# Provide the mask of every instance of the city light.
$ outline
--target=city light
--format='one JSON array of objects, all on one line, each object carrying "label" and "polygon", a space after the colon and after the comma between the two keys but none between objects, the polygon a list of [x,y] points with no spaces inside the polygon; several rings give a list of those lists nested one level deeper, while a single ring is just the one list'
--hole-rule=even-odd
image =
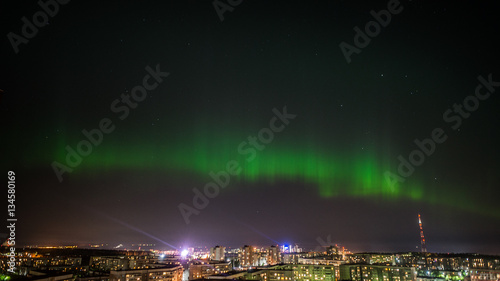
[{"label": "city light", "polygon": [[187,252],[189,251],[185,249],[181,251],[181,256],[184,260],[186,258],[189,252]]}]

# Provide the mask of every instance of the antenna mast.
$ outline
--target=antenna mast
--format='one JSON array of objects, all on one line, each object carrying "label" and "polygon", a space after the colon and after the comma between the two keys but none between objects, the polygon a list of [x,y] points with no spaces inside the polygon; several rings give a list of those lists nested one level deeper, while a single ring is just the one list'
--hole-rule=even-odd
[{"label": "antenna mast", "polygon": [[421,246],[421,251],[422,253],[426,253],[427,252],[425,238],[423,230],[421,218],[420,214],[418,214],[419,226],[420,230]]}]

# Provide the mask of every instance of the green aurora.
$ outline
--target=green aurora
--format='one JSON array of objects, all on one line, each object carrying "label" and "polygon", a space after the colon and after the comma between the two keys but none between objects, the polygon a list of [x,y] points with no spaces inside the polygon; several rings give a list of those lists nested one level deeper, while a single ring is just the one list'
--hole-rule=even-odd
[{"label": "green aurora", "polygon": [[[307,187],[315,187],[322,198],[347,197],[355,198],[366,197],[381,201],[394,201],[403,199],[435,205],[442,205],[489,216],[500,217],[500,209],[472,202],[466,193],[450,192],[450,187],[431,188],[418,182],[417,176],[413,175],[404,182],[397,184],[392,188],[384,176],[385,171],[397,172],[397,167],[389,157],[377,154],[374,147],[368,148],[361,153],[345,152],[332,153],[327,149],[313,148],[312,142],[284,144],[279,140],[274,141],[261,151],[256,151],[254,160],[247,155],[239,154],[237,148],[243,139],[227,136],[217,139],[212,136],[218,135],[212,133],[210,137],[189,138],[200,141],[186,141],[168,145],[153,144],[141,145],[141,140],[122,142],[111,139],[105,139],[102,145],[93,148],[93,152],[89,156],[83,157],[83,162],[70,173],[66,173],[63,177],[84,177],[89,174],[98,175],[113,171],[128,171],[132,170],[159,171],[174,176],[181,173],[190,175],[208,183],[211,179],[208,172],[217,172],[224,169],[228,161],[236,160],[242,168],[240,175],[231,177],[231,183],[250,183],[257,184],[263,182],[270,184],[285,182],[303,183]],[[74,149],[78,141],[59,140],[59,146],[53,150],[56,156],[49,163],[54,160],[64,164],[66,155],[65,146],[69,143]]]}]

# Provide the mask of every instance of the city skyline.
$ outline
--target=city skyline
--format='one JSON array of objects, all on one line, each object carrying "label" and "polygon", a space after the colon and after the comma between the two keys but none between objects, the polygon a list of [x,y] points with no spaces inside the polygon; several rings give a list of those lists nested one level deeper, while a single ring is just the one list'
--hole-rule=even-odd
[{"label": "city skyline", "polygon": [[366,281],[385,279],[406,281],[445,280],[461,281],[478,280],[498,280],[500,276],[500,256],[493,256],[474,254],[441,254],[424,252],[386,253],[352,253],[335,246],[327,247],[325,252],[302,252],[299,248],[287,254],[285,246],[273,245],[268,247],[258,248],[246,245],[238,249],[228,250],[224,247],[216,246],[207,250],[191,249],[182,251],[126,250],[82,249],[74,248],[38,248],[20,249],[17,253],[18,259],[13,270],[18,276],[4,273],[7,265],[11,266],[12,262],[6,262],[10,256],[0,258],[0,279],[5,280],[17,279],[32,280],[93,280],[100,281],[131,280],[140,281],[153,280],[178,281],[215,279],[248,280],[305,280],[320,280],[333,281],[337,280]]},{"label": "city skyline", "polygon": [[[325,251],[330,247],[334,247],[342,250],[342,252],[351,253],[344,245],[331,239],[331,234],[323,238],[319,236],[316,239],[317,244],[309,248],[298,246],[302,244],[297,242],[280,243],[265,245],[246,243],[240,243],[243,247],[235,245],[220,244],[209,246],[201,244],[193,245],[182,245],[177,247],[167,243],[155,237],[151,237],[155,243],[146,242],[111,245],[107,243],[91,243],[87,244],[77,243],[72,243],[64,245],[59,244],[51,245],[22,245],[22,247],[33,248],[72,248],[93,249],[128,250],[159,250],[167,252],[174,252],[179,255],[184,255],[198,251],[208,250],[212,251],[212,249],[221,247],[222,251],[230,251],[239,250],[249,245],[258,249],[264,249],[268,247],[278,247],[281,253],[320,252]],[[398,253],[407,252],[418,252],[427,253],[426,242],[423,232],[422,221],[420,214],[418,214],[418,223],[420,234],[420,247],[416,245],[415,250],[401,251]],[[382,253],[385,251],[365,251],[359,248],[356,253],[371,252],[377,252]],[[499,255],[495,253],[489,253],[471,252],[468,254],[488,254]],[[449,254],[460,253],[462,252],[445,252]],[[397,253],[398,251],[387,251],[387,253]],[[3,246],[7,245],[8,240],[6,240]],[[433,252],[436,253],[446,253],[444,252]]]}]

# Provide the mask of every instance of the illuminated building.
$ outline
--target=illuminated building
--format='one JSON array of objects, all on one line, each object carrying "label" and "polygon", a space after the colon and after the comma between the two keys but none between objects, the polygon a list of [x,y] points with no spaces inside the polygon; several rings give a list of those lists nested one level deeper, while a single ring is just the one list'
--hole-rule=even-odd
[{"label": "illuminated building", "polygon": [[245,245],[242,249],[239,256],[240,261],[240,265],[243,267],[248,267],[257,266],[259,257],[255,250],[255,248],[251,246]]},{"label": "illuminated building", "polygon": [[125,270],[129,269],[129,259],[123,256],[93,256],[90,260],[90,268],[93,270],[102,271],[121,270]]},{"label": "illuminated building", "polygon": [[201,261],[194,261],[189,267],[189,280],[193,280],[207,277],[207,276],[220,274],[229,272],[232,268],[231,264],[230,262],[208,261],[209,262]]},{"label": "illuminated building", "polygon": [[220,261],[224,261],[225,259],[225,247],[218,246],[214,246],[216,247],[210,249],[210,259],[213,260]]},{"label": "illuminated building", "polygon": [[207,279],[229,280],[233,280],[237,279],[246,280],[271,281],[336,281],[335,272],[335,266],[305,265],[278,265],[269,267],[249,270],[245,272],[232,272],[228,274],[223,274],[211,276],[208,276]]},{"label": "illuminated building", "polygon": [[391,281],[395,280],[400,281],[416,281],[417,273],[416,269],[412,267],[400,267],[379,265],[357,264],[346,264],[340,266],[340,280],[365,281],[371,281],[375,280],[382,281]]},{"label": "illuminated building", "polygon": [[291,265],[294,275],[294,280],[301,281],[333,281],[337,280],[336,276],[338,273],[338,267],[334,265],[326,265],[304,264]]},{"label": "illuminated building", "polygon": [[141,269],[147,266],[147,264],[155,260],[155,257],[143,256],[139,256],[133,255],[135,256],[92,256],[90,260],[90,269],[100,271],[120,270],[137,269]]},{"label": "illuminated building", "polygon": [[271,245],[267,251],[267,264],[270,265],[274,265],[278,264],[282,262],[281,256],[280,247],[275,245]]},{"label": "illuminated building", "polygon": [[110,281],[182,281],[183,267],[180,265],[172,266],[168,266],[162,265],[162,267],[134,270],[121,270],[117,271],[113,270],[110,273]]},{"label": "illuminated building", "polygon": [[73,281],[74,279],[73,274],[40,274],[36,276],[30,276],[32,277],[28,280],[45,281]]},{"label": "illuminated building", "polygon": [[500,268],[495,270],[493,269],[475,269],[470,271],[470,280],[473,281],[496,281],[500,280]]}]

